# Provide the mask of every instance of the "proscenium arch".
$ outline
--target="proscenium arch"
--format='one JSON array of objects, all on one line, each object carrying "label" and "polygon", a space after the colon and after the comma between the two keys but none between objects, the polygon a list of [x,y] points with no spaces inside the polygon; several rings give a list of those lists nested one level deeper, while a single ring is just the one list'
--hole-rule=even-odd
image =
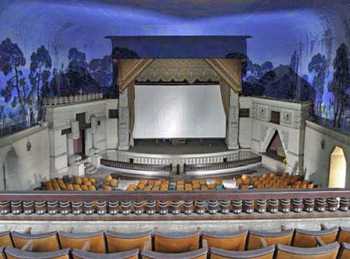
[{"label": "proscenium arch", "polygon": [[328,187],[331,188],[345,188],[346,186],[346,178],[347,164],[345,152],[343,147],[339,146],[335,146],[332,150],[329,156],[329,168]]}]

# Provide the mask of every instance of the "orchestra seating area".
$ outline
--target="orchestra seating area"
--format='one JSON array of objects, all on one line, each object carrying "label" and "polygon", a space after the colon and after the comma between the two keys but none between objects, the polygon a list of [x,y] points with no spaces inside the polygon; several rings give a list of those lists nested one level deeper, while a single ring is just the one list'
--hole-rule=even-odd
[{"label": "orchestra seating area", "polygon": [[242,228],[235,232],[204,232],[199,230],[189,233],[182,233],[176,232],[164,233],[157,230],[138,233],[120,233],[108,231],[104,232],[79,233],[65,232],[31,233],[30,229],[25,233],[13,231],[0,233],[1,258],[55,258],[59,259],[70,258],[84,259],[89,258],[130,258],[159,259],[163,258],[202,259],[206,258],[219,259],[231,258],[242,259],[246,258],[265,259],[346,259],[350,257],[350,228],[335,227],[329,228],[322,225],[320,230],[292,229],[287,229],[282,225],[280,232],[262,231],[249,231]]},{"label": "orchestra seating area", "polygon": [[260,174],[235,176],[227,177],[216,177],[204,179],[195,179],[197,178],[187,179],[182,178],[170,180],[165,178],[161,179],[140,179],[136,178],[131,180],[127,180],[114,174],[101,177],[70,177],[66,176],[62,178],[56,178],[42,182],[40,190],[55,191],[94,191],[99,190],[108,191],[125,191],[132,192],[136,191],[143,192],[155,192],[160,191],[164,192],[171,191],[177,191],[182,192],[215,190],[220,191],[232,189],[240,189],[244,190],[251,189],[312,189],[318,187],[311,182],[304,180],[302,176],[291,175],[284,173],[276,173],[271,172]]}]

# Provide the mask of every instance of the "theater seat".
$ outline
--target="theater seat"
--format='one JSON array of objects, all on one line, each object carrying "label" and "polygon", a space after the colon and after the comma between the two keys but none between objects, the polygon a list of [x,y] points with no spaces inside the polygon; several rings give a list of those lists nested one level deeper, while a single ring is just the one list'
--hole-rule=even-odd
[{"label": "theater seat", "polygon": [[139,254],[139,250],[137,249],[135,249],[127,251],[122,252],[105,254],[101,254],[90,252],[85,251],[76,249],[73,249],[72,252],[73,259],[97,259],[95,258],[104,259],[138,259]]},{"label": "theater seat", "polygon": [[350,228],[339,227],[341,228],[339,228],[338,239],[337,237],[338,242],[343,242],[350,243]]},{"label": "theater seat", "polygon": [[155,233],[154,236],[154,248],[155,252],[170,253],[179,253],[193,251],[199,249],[200,232],[195,232],[193,233]]},{"label": "theater seat", "polygon": [[109,231],[105,233],[107,244],[107,249],[109,253],[120,252],[135,249],[139,249],[140,251],[144,249],[152,250],[152,242],[151,231],[140,233],[133,233],[129,234],[112,232]]},{"label": "theater seat", "polygon": [[350,243],[342,242],[341,245],[340,251],[338,257],[338,259],[346,259],[350,258]]},{"label": "theater seat", "polygon": [[292,230],[285,230],[283,231],[278,232],[256,231],[249,231],[247,247],[248,250],[257,249],[261,248],[265,246],[280,244],[287,245],[291,245],[292,240],[294,231]]},{"label": "theater seat", "polygon": [[0,259],[6,259],[6,256],[4,252],[4,247],[0,247]]},{"label": "theater seat", "polygon": [[210,251],[210,259],[233,259],[231,258],[238,259],[273,259],[275,248],[276,247],[273,245],[262,248],[253,250],[245,251],[230,251],[222,249],[216,248],[211,248]]},{"label": "theater seat", "polygon": [[328,244],[335,242],[337,238],[338,229],[339,228],[335,227],[333,228],[317,231],[296,229],[293,241],[293,246],[300,247],[313,247],[317,246],[318,242],[317,238],[323,242],[323,243]]},{"label": "theater seat", "polygon": [[202,235],[202,240],[206,240],[209,248],[213,247],[227,250],[242,251],[245,249],[245,245],[247,236],[247,231],[242,230],[234,233],[220,233],[212,232],[214,233],[207,232],[203,232]]},{"label": "theater seat", "polygon": [[148,250],[141,251],[142,259],[207,259],[208,251],[207,247],[203,247],[203,248],[188,252],[176,253],[168,253],[156,252]]},{"label": "theater seat", "polygon": [[60,248],[57,236],[57,232],[53,232],[36,234],[26,233],[12,232],[12,236],[15,248],[21,249],[25,247],[27,251],[38,252],[49,252],[59,250]]},{"label": "theater seat", "polygon": [[288,246],[284,245],[277,245],[277,252],[276,259],[336,259],[337,257],[338,252],[339,248],[339,244],[336,242],[330,244],[322,246],[310,248],[305,248]]},{"label": "theater seat", "polygon": [[69,249],[64,249],[51,252],[33,252],[25,251],[15,248],[5,248],[5,253],[7,257],[7,259],[36,259],[69,259]]},{"label": "theater seat", "polygon": [[4,231],[6,232],[1,232],[0,235],[0,247],[13,247],[13,243],[11,237],[10,231]]},{"label": "theater seat", "polygon": [[105,245],[104,234],[103,232],[83,233],[75,233],[63,232],[59,232],[59,238],[62,248],[68,248],[85,250],[90,252],[99,253],[105,253],[106,251]]}]

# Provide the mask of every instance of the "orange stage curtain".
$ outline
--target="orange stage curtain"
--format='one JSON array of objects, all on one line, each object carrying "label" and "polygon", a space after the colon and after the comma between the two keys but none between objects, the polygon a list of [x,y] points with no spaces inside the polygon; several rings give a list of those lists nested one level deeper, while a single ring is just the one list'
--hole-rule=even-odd
[{"label": "orange stage curtain", "polygon": [[224,83],[226,82],[220,81],[220,89],[222,100],[224,111],[226,115],[226,118],[228,118],[229,109],[230,101],[230,88]]},{"label": "orange stage curtain", "polygon": [[118,61],[118,83],[120,92],[124,91],[127,87],[133,85],[136,78],[147,66],[153,62],[153,59],[122,59]]},{"label": "orange stage curtain", "polygon": [[128,95],[129,116],[129,122],[130,136],[132,139],[133,135],[134,128],[135,114],[135,86],[133,82],[132,82],[130,86],[127,87]]},{"label": "orange stage curtain", "polygon": [[134,124],[135,117],[134,113],[135,107],[135,81],[138,75],[149,65],[153,62],[153,59],[122,59],[118,61],[118,79],[119,91],[122,92],[127,89],[128,93],[129,120],[129,133],[131,138],[133,138]]},{"label": "orange stage curtain", "polygon": [[240,92],[241,90],[241,61],[238,59],[230,59],[219,58],[215,59],[205,59],[206,61],[213,69],[218,75],[224,83],[226,85],[230,87],[236,92]]}]

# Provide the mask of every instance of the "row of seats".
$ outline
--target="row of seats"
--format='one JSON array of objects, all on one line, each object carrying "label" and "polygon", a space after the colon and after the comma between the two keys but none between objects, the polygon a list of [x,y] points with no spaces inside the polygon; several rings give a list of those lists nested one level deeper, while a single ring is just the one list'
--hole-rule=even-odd
[{"label": "row of seats", "polygon": [[268,172],[270,173],[265,173],[261,175],[252,175],[254,176],[244,174],[235,178],[237,186],[241,189],[247,189],[251,186],[256,189],[312,189],[317,187],[313,182],[307,181],[301,176],[294,175],[290,175],[287,173],[280,173]]},{"label": "row of seats", "polygon": [[318,232],[313,230],[289,229],[282,228],[280,232],[248,231],[241,229],[235,233],[213,232],[175,233],[162,233],[149,231],[142,233],[128,233],[105,232],[83,233],[59,232],[40,233],[39,234],[12,232],[0,232],[0,242],[2,258],[95,258],[137,258],[141,257],[145,259],[172,258],[205,258],[222,259],[228,258],[285,259],[307,258],[316,259],[350,258],[350,229],[336,227],[328,229],[323,226]]}]

